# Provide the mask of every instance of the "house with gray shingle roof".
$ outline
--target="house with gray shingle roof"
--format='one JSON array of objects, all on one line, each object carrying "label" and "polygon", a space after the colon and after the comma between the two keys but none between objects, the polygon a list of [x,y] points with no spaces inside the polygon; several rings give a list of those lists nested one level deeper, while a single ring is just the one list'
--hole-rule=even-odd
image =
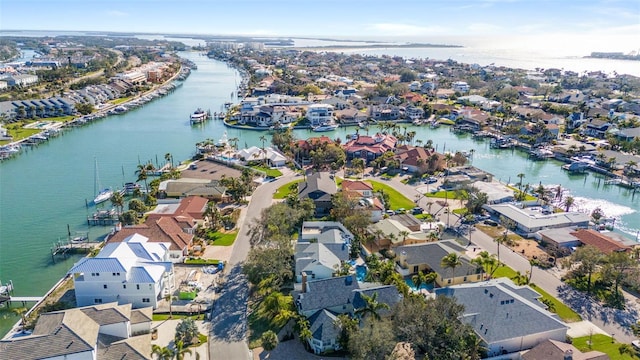
[{"label": "house with gray shingle roof", "polygon": [[330,222],[318,221],[316,222],[304,222],[301,229],[299,238],[295,246],[295,252],[294,256],[295,268],[296,282],[301,282],[303,274],[309,279],[322,279],[332,277],[335,272],[340,268],[343,262],[349,260],[350,243],[354,236],[340,222]]},{"label": "house with gray shingle roof", "polygon": [[357,281],[356,274],[319,280],[307,281],[306,275],[302,278],[302,291],[294,293],[295,304],[299,313],[308,318],[313,336],[309,341],[309,345],[317,353],[321,353],[330,349],[339,350],[339,345],[336,340],[340,331],[334,332],[329,325],[329,320],[339,314],[354,314],[356,310],[365,306],[363,295],[372,296],[377,293],[377,302],[388,304],[390,308],[402,300],[402,296],[394,285],[384,285],[372,283],[362,283]]},{"label": "house with gray shingle roof", "polygon": [[173,285],[174,279],[173,265],[169,257],[169,243],[150,242],[148,238],[139,234],[133,234],[121,242],[107,243],[95,257],[82,259],[67,272],[73,276],[77,306],[85,306],[113,302],[121,304],[132,304],[134,308],[151,307],[156,308],[158,299],[163,297]]},{"label": "house with gray shingle roof", "polygon": [[298,197],[301,199],[310,198],[314,203],[316,207],[315,214],[318,218],[328,214],[332,206],[332,196],[338,192],[337,187],[333,176],[327,172],[317,172],[308,176],[304,182],[300,183],[298,193]]},{"label": "house with gray shingle roof", "polygon": [[555,315],[546,310],[546,306],[537,300],[542,296],[527,286],[518,286],[506,277],[488,281],[470,284],[462,284],[435,290],[437,296],[447,296],[454,297],[458,303],[464,306],[464,313],[461,320],[471,326],[487,348],[489,357],[503,354],[507,354],[529,349],[547,340],[565,341],[568,326]]},{"label": "house with gray shingle roof", "polygon": [[[41,315],[32,334],[27,336],[14,336],[0,340],[0,351],[2,358],[28,360],[65,359],[110,360],[114,359],[139,360],[151,359],[148,354],[151,346],[149,335],[135,336],[134,328],[141,334],[149,334],[151,325],[151,308],[132,310],[131,304],[121,305],[113,303],[46,313]],[[134,316],[138,317],[138,328],[134,327],[131,320]],[[143,312],[145,321],[140,322]]]},{"label": "house with gray shingle roof", "polygon": [[[444,286],[463,283],[481,281],[482,279],[482,272],[480,267],[474,264],[463,254],[465,249],[453,240],[440,241],[413,245],[399,246],[395,250],[398,257],[397,263],[400,267],[399,272],[405,276],[417,273],[421,271],[426,272],[435,272],[438,276],[435,282],[440,286]],[[453,272],[451,268],[443,268],[441,264],[441,260],[450,253],[455,253],[459,255],[461,259],[461,265],[456,267]]]}]

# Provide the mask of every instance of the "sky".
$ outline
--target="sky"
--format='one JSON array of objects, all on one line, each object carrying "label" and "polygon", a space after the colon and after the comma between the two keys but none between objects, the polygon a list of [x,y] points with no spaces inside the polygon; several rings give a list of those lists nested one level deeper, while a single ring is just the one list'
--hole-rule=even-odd
[{"label": "sky", "polygon": [[607,51],[640,51],[640,0],[343,0],[310,1],[306,0],[34,0],[0,0],[0,30],[60,30],[195,34],[349,38],[358,40],[385,39],[418,42],[443,42],[467,45],[475,39],[499,43],[505,41],[522,46],[545,46],[552,43],[559,48],[587,42],[606,46]]}]

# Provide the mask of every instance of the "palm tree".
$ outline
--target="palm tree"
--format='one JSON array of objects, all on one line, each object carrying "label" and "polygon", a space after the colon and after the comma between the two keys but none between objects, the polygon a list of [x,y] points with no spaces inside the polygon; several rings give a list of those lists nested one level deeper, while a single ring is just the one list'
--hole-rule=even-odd
[{"label": "palm tree", "polygon": [[513,280],[515,284],[520,285],[526,285],[528,282],[528,276],[525,274],[521,274],[521,272],[519,271],[517,271],[515,276],[511,277],[511,280]]},{"label": "palm tree", "polygon": [[399,232],[398,236],[402,237],[403,245],[406,240],[406,239],[410,234],[410,232],[405,230],[403,230]]},{"label": "palm tree", "polygon": [[312,338],[312,334],[310,330],[310,325],[308,320],[302,316],[297,320],[297,325],[299,329],[299,338],[306,348],[308,347],[308,341]]},{"label": "palm tree", "polygon": [[449,254],[443,257],[440,264],[442,268],[450,268],[452,269],[452,273],[451,282],[454,282],[455,278],[455,270],[458,266],[462,265],[461,257],[458,254],[454,253],[449,253]]},{"label": "palm tree", "polygon": [[568,213],[570,209],[573,205],[575,201],[573,197],[569,196],[565,199],[563,206],[564,205],[566,213],[567,211]]},{"label": "palm tree", "polygon": [[360,295],[365,304],[364,303],[364,307],[360,308],[355,311],[355,315],[360,316],[363,318],[368,314],[371,314],[376,320],[380,320],[379,310],[388,309],[390,308],[388,304],[379,302],[377,301],[378,293],[374,292],[372,296],[368,296],[362,293]]},{"label": "palm tree", "polygon": [[261,148],[263,155],[263,160],[266,166],[266,156],[265,147],[265,143],[267,140],[267,138],[263,135],[262,134],[259,138],[259,139],[262,143],[262,148]]},{"label": "palm tree", "polygon": [[151,355],[158,355],[157,359],[160,360],[172,360],[174,357],[174,351],[171,349],[167,347],[162,347],[158,345],[154,344],[152,346],[152,351]]},{"label": "palm tree", "polygon": [[520,179],[519,182],[518,187],[520,191],[521,193],[522,191],[523,178],[525,177],[525,175],[524,173],[520,173],[516,176]]},{"label": "palm tree", "polygon": [[119,213],[123,213],[124,199],[123,194],[119,191],[114,191],[113,194],[110,199],[111,203],[119,209]]},{"label": "palm tree", "polygon": [[268,330],[262,334],[261,339],[263,349],[267,351],[268,352],[274,349],[278,344],[278,338],[277,334],[273,331],[272,330]]},{"label": "palm tree", "polygon": [[25,314],[27,313],[28,309],[25,307],[18,307],[20,308],[15,308],[11,309],[12,312],[16,314],[21,316],[21,331],[23,334],[27,331],[26,330],[27,323]]},{"label": "palm tree", "polygon": [[164,298],[169,304],[169,308],[170,312],[169,319],[172,319],[172,307],[173,295],[171,294],[166,294]]},{"label": "palm tree", "polygon": [[355,171],[358,176],[363,172],[365,167],[365,163],[364,159],[360,158],[355,158],[351,160],[351,165],[352,167]]},{"label": "palm tree", "polygon": [[618,351],[622,357],[623,356],[626,354],[632,357],[635,353],[635,351],[633,347],[629,344],[621,344],[618,348]]},{"label": "palm tree", "polygon": [[176,340],[174,354],[176,360],[184,360],[184,356],[188,353],[190,355],[192,355],[192,351],[188,348],[184,346],[184,342],[182,340],[178,340],[177,342]]},{"label": "palm tree", "polygon": [[293,304],[293,300],[291,296],[286,296],[279,292],[274,292],[266,296],[261,305],[261,311],[275,324],[284,324],[295,315]]},{"label": "palm tree", "polygon": [[[480,266],[483,273],[484,274],[486,268],[489,272],[489,277],[491,277],[497,268],[499,263],[497,259],[495,254],[490,254],[486,251],[481,251],[476,258],[472,259],[471,262]],[[484,280],[484,275],[483,278]]]}]

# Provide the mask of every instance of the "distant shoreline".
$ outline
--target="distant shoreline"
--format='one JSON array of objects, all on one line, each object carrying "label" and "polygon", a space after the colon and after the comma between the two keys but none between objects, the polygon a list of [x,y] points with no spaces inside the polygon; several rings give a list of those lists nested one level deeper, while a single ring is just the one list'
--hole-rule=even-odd
[{"label": "distant shoreline", "polygon": [[463,48],[465,47],[460,45],[438,44],[431,44],[411,43],[409,44],[378,44],[356,45],[338,45],[316,46],[306,46],[298,47],[294,46],[293,48],[300,50],[339,50],[362,49],[375,49],[398,48]]}]

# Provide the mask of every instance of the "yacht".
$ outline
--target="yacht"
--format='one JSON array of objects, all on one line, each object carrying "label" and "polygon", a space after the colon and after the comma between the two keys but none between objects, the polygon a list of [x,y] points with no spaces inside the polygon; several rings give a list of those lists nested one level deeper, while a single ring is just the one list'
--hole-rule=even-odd
[{"label": "yacht", "polygon": [[199,108],[191,114],[190,118],[190,122],[193,124],[200,123],[208,119],[210,114],[211,113],[207,112],[200,108]]},{"label": "yacht", "polygon": [[323,124],[312,128],[313,131],[318,132],[325,132],[332,131],[336,130],[339,126],[338,124]]}]

